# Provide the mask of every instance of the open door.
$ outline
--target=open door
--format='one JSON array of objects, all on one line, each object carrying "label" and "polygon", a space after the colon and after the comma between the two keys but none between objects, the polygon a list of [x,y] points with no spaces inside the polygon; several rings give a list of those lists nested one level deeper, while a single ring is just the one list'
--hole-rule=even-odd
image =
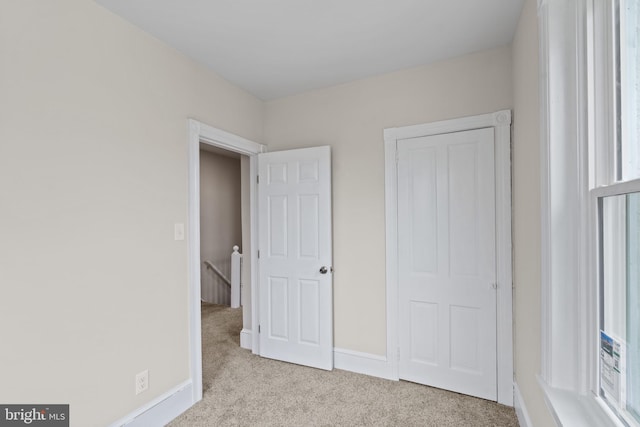
[{"label": "open door", "polygon": [[330,146],[317,147],[258,154],[259,181],[258,186],[259,256],[260,356],[328,370],[333,369],[333,345],[331,205],[331,173]]}]

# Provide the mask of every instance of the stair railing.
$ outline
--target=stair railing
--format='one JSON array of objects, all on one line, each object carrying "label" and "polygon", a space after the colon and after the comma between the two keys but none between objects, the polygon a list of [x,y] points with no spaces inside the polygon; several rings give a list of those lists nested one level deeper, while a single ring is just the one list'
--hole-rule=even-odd
[{"label": "stair railing", "polygon": [[210,269],[226,284],[230,287],[231,287],[231,283],[230,279],[225,276],[219,268],[214,265],[209,261],[204,261],[205,266]]}]

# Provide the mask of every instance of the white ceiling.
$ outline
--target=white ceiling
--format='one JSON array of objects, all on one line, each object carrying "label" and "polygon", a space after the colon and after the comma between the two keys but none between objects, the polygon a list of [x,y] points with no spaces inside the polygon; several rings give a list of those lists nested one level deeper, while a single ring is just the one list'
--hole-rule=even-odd
[{"label": "white ceiling", "polygon": [[512,40],[524,0],[95,0],[100,4],[189,56],[208,66],[223,77],[263,100],[268,100],[415,66],[507,44]]}]

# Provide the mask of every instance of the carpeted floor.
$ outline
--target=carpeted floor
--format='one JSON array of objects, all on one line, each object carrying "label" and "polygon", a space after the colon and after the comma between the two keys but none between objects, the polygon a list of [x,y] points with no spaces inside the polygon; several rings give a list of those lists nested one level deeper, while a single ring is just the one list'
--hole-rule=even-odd
[{"label": "carpeted floor", "polygon": [[513,409],[496,403],[403,381],[391,381],[339,370],[329,372],[262,358],[239,346],[239,335],[242,324],[242,310],[210,304],[202,304],[203,355],[203,377],[204,399],[172,422],[170,427],[223,426],[472,426],[519,426]]}]

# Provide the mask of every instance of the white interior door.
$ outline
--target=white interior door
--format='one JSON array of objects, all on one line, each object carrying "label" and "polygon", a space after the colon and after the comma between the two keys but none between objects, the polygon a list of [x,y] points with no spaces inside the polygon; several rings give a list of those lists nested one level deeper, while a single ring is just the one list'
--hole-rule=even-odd
[{"label": "white interior door", "polygon": [[496,339],[496,274],[494,129],[489,128],[398,141],[399,332],[400,344],[399,378],[492,400],[497,400]]},{"label": "white interior door", "polygon": [[267,153],[258,155],[259,171],[258,198],[259,244],[260,355],[266,357],[329,370],[333,367],[331,203],[331,177],[330,146]]}]

